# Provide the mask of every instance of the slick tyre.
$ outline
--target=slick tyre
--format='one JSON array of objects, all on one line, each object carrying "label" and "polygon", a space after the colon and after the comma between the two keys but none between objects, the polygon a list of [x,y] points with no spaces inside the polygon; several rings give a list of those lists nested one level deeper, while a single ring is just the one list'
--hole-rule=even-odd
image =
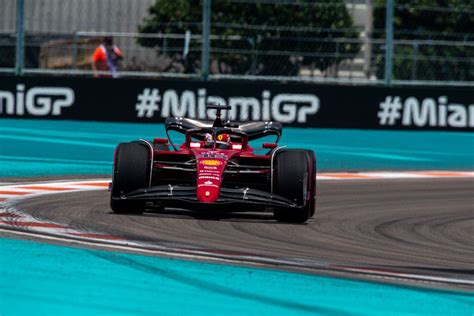
[{"label": "slick tyre", "polygon": [[310,208],[310,217],[313,217],[315,213],[316,209],[316,177],[317,173],[316,160],[316,156],[314,152],[310,150],[306,150],[310,158],[310,175],[311,187],[310,200],[309,202],[311,203]]},{"label": "slick tyre", "polygon": [[275,194],[282,196],[295,203],[299,207],[291,208],[278,208],[274,209],[274,216],[276,220],[280,222],[301,223],[306,222],[311,215],[314,204],[308,196],[311,196],[312,189],[312,182],[311,178],[314,174],[313,159],[315,155],[306,150],[293,149],[291,150],[283,150],[277,153],[274,161],[273,180],[273,189]]},{"label": "slick tyre", "polygon": [[150,158],[151,160],[150,150],[147,145],[137,142],[123,143],[118,145],[115,158],[112,186],[111,202],[110,202],[113,212],[118,213],[128,213],[139,214],[143,213],[145,206],[145,202],[141,201],[131,201],[119,199],[121,196],[135,190],[149,187],[150,173]]}]

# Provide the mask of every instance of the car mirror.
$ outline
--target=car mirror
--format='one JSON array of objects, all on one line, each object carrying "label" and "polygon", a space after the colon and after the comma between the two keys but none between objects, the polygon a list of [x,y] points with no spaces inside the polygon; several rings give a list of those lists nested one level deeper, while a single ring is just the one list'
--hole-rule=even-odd
[{"label": "car mirror", "polygon": [[166,144],[168,143],[168,139],[166,138],[154,138],[154,144]]},{"label": "car mirror", "polygon": [[277,147],[277,144],[275,143],[263,143],[263,146],[261,147],[268,149],[272,149]]}]

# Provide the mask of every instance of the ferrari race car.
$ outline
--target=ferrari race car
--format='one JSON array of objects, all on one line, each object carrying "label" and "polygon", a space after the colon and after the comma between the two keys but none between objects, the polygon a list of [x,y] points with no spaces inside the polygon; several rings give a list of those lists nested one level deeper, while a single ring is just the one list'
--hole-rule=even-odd
[{"label": "ferrari race car", "polygon": [[[181,208],[193,210],[210,210],[238,212],[251,211],[272,211],[277,221],[303,223],[315,213],[316,178],[316,158],[313,151],[302,149],[291,149],[278,145],[282,132],[282,124],[274,122],[256,122],[234,123],[221,119],[221,110],[230,110],[230,106],[210,105],[206,108],[217,111],[215,121],[205,121],[178,117],[168,118],[165,123],[167,138],[156,138],[152,141],[142,139],[118,145],[115,152],[111,193],[111,208],[116,213],[142,213],[148,208]],[[262,143],[259,148],[252,148],[249,143],[269,136],[273,137],[274,142]],[[184,137],[184,142],[180,145],[175,144],[170,136],[170,132]]]}]

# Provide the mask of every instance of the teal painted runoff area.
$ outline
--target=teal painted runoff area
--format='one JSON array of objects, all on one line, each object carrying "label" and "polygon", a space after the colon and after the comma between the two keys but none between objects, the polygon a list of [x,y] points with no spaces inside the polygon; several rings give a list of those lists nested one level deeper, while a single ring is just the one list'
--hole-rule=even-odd
[{"label": "teal painted runoff area", "polygon": [[[378,315],[474,315],[474,295],[467,293],[435,291],[286,272],[127,254],[56,246],[28,241],[0,238],[0,315],[127,315],[131,314],[188,315]],[[164,129],[162,124],[142,124],[0,119],[0,178],[26,176],[110,174],[114,149],[117,143],[142,138],[164,137]],[[410,170],[426,169],[474,170],[474,135],[467,133],[376,131],[286,128],[281,143],[291,147],[313,149],[318,155],[319,170]]]},{"label": "teal painted runoff area", "polygon": [[[96,174],[110,174],[114,149],[117,143],[142,138],[149,139],[165,136],[163,124],[111,123],[41,120],[11,119],[0,119],[0,177],[28,176]],[[446,132],[373,131],[362,130],[311,129],[299,128],[285,128],[280,144],[286,144],[293,148],[307,148],[316,151],[318,159],[318,167],[320,171],[391,170],[474,170],[474,133]]]},{"label": "teal painted runoff area", "polygon": [[75,248],[71,248],[11,239],[0,239],[0,312],[1,316],[18,315],[238,315],[440,315],[472,316],[474,312],[474,293],[448,292],[421,289],[270,270],[205,263]]}]

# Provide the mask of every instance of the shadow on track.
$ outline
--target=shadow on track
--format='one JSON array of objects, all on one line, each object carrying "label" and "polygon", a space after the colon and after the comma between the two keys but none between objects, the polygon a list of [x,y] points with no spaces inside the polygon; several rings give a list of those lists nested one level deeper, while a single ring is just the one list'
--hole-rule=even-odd
[{"label": "shadow on track", "polygon": [[142,214],[118,214],[111,212],[107,214],[119,216],[136,217],[168,218],[170,219],[193,220],[197,219],[200,220],[230,222],[255,223],[261,223],[279,225],[307,225],[307,223],[289,223],[277,222],[271,212],[232,212],[219,210],[203,211],[197,211],[182,209],[174,209],[171,208],[167,209],[148,209]]}]

